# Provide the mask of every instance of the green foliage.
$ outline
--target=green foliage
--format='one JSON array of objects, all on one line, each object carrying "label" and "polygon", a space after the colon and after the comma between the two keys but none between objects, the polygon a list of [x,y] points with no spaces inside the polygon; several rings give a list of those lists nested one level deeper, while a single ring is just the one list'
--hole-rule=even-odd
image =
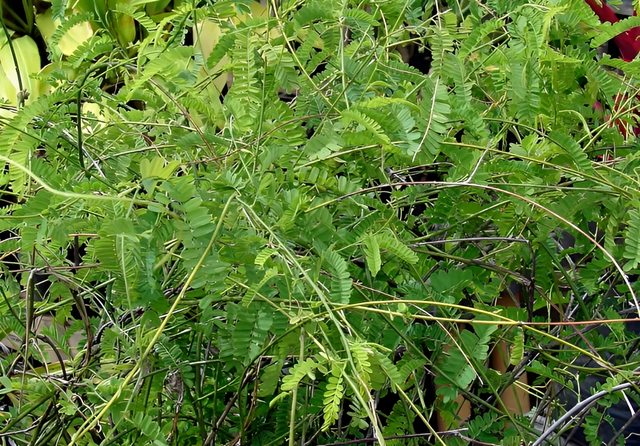
[{"label": "green foliage", "polygon": [[457,346],[451,349],[441,368],[443,375],[436,378],[436,384],[444,384],[437,391],[439,395],[443,395],[443,399],[445,403],[456,398],[458,394],[456,388],[447,386],[450,382],[460,389],[465,390],[476,377],[478,366],[484,362],[488,356],[490,336],[498,327],[490,325],[479,332],[483,333],[479,336],[466,330],[462,331]]},{"label": "green foliage", "polygon": [[635,209],[629,211],[629,226],[625,234],[627,243],[625,247],[624,258],[628,260],[625,266],[625,270],[629,270],[636,269],[640,263],[640,213]]},{"label": "green foliage", "polygon": [[606,23],[598,28],[599,34],[590,41],[593,48],[601,45],[616,36],[627,31],[632,28],[640,26],[640,18],[633,16],[619,21],[614,24]]},{"label": "green foliage", "polygon": [[[637,365],[636,338],[618,321],[637,305],[637,284],[627,281],[640,272],[639,157],[633,127],[637,126],[638,64],[599,56],[594,47],[639,23],[636,17],[603,26],[583,1],[389,2],[319,0],[260,4],[244,0],[214,1],[51,2],[49,23],[18,8],[4,16],[10,29],[39,41],[49,64],[40,73],[19,73],[1,52],[0,92],[17,91],[17,76],[33,76],[42,88],[16,106],[15,98],[4,97],[0,121],[3,198],[1,209],[0,333],[17,348],[0,358],[3,407],[0,435],[22,445],[140,444],[332,444],[375,436],[380,444],[463,444],[463,437],[433,434],[428,426],[438,413],[446,424],[464,424],[464,436],[483,443],[511,445],[536,439],[529,415],[506,412],[498,399],[523,367],[540,377],[527,389],[562,417],[562,410],[536,386],[575,388],[576,360],[591,355],[600,368],[609,356],[607,388],[632,379]],[[588,439],[597,441],[598,426],[611,421],[596,410],[583,418]],[[26,326],[43,314],[58,322],[37,333]],[[608,321],[612,334],[605,338],[593,329],[593,321]],[[504,350],[507,370],[501,374],[491,367]],[[468,420],[458,415],[464,397],[473,409]],[[45,285],[31,289],[28,278],[39,276]],[[614,404],[614,393],[600,404]],[[63,365],[51,361],[64,353]]]},{"label": "green foliage", "polygon": [[366,258],[367,266],[374,277],[377,275],[381,267],[380,247],[376,236],[371,234],[367,234],[363,239],[364,245],[364,250]]}]

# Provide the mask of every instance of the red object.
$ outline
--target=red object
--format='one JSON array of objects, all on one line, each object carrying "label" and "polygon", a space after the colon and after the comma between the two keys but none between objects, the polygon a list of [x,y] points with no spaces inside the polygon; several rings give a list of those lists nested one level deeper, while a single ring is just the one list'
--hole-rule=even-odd
[{"label": "red object", "polygon": [[[619,49],[623,59],[626,61],[630,61],[634,59],[640,50],[640,40],[637,39],[640,37],[640,27],[635,27],[614,37],[613,39]],[[595,0],[584,0],[599,18],[602,23],[607,22],[613,24],[619,21],[613,10],[603,2],[600,6]]]},{"label": "red object", "polygon": [[[614,37],[613,39],[619,50],[623,60],[629,62],[635,58],[640,51],[640,27],[635,27]],[[603,2],[600,6],[595,0],[584,0],[599,18],[602,23],[607,22],[613,24],[619,21],[613,10]],[[621,104],[627,99],[627,95],[618,94],[614,99],[615,103],[613,108],[614,112],[619,111]],[[626,125],[620,120],[616,120],[617,126],[623,137],[627,137]],[[640,128],[634,126],[633,132],[636,136],[640,135]],[[593,106],[597,110],[602,111],[602,105],[598,102]],[[633,114],[640,117],[640,112],[636,109]],[[636,15],[635,9],[633,15]]]},{"label": "red object", "polygon": [[[614,99],[615,102],[613,108],[614,112],[617,112],[621,110],[624,111],[624,108],[622,108],[623,103],[630,97],[626,94],[617,94]],[[625,124],[621,119],[617,119],[615,123],[617,124],[618,128],[622,135],[626,138],[628,134],[627,129],[629,126],[629,124]],[[633,127],[632,130],[633,133],[636,137],[640,135],[640,127]],[[640,113],[637,109],[632,112],[636,117],[640,116]],[[636,100],[640,99],[640,95],[636,95]]]}]

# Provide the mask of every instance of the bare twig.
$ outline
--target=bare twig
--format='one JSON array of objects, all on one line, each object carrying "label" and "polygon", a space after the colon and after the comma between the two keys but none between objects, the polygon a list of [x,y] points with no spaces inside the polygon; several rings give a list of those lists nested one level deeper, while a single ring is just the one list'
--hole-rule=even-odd
[{"label": "bare twig", "polygon": [[628,382],[613,387],[610,391],[606,390],[601,391],[582,401],[577,404],[569,410],[552,425],[539,436],[539,438],[530,446],[540,446],[546,439],[549,436],[558,428],[575,415],[580,413],[587,408],[594,402],[603,397],[614,392],[620,391],[632,387],[635,383]]}]

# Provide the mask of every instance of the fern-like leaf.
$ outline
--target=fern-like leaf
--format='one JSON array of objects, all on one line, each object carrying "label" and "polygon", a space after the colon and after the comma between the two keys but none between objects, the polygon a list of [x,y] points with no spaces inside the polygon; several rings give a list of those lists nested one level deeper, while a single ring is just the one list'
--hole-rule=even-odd
[{"label": "fern-like leaf", "polygon": [[66,19],[56,30],[51,37],[49,41],[49,48],[52,53],[58,53],[53,49],[57,47],[60,41],[66,34],[72,28],[77,25],[84,22],[90,21],[94,19],[94,15],[89,12],[84,12],[82,13],[76,14],[66,18]]},{"label": "fern-like leaf", "polygon": [[277,253],[277,249],[271,248],[264,248],[256,257],[254,261],[254,264],[259,265],[257,266],[263,267],[266,261],[272,257],[270,256],[272,256]]},{"label": "fern-like leaf", "polygon": [[231,344],[233,348],[233,356],[244,363],[249,357],[248,353],[247,353],[251,346],[252,335],[257,317],[256,313],[252,311],[239,311],[237,320],[231,338]]},{"label": "fern-like leaf", "polygon": [[565,149],[572,159],[579,171],[589,174],[594,174],[593,168],[587,156],[575,140],[569,136],[559,131],[554,131],[549,134],[549,138],[554,141],[564,149]]},{"label": "fern-like leaf", "polygon": [[381,267],[380,247],[377,239],[375,235],[368,234],[363,238],[364,246],[365,257],[367,265],[373,277],[375,277],[379,271]]},{"label": "fern-like leaf", "polygon": [[265,273],[264,277],[258,282],[252,285],[243,297],[242,302],[242,306],[247,307],[252,302],[257,292],[273,277],[277,275],[278,270],[274,267],[275,268],[269,268]]},{"label": "fern-like leaf", "polygon": [[230,33],[223,34],[218,42],[214,47],[212,51],[208,57],[206,63],[207,68],[212,69],[226,56],[229,55],[230,51],[234,48],[236,39],[238,35],[236,32],[228,32]]},{"label": "fern-like leaf", "polygon": [[303,43],[295,51],[297,59],[305,66],[315,52],[314,49],[317,45],[320,40],[319,34],[313,29],[309,29],[306,33],[305,39]]},{"label": "fern-like leaf", "polygon": [[475,26],[470,34],[466,38],[458,51],[457,56],[462,60],[464,59],[474,51],[477,45],[483,41],[487,36],[500,28],[505,24],[504,20],[494,18]]},{"label": "fern-like leaf", "polygon": [[330,295],[333,302],[344,304],[349,304],[350,298],[352,283],[348,270],[346,261],[338,254],[331,250],[324,251],[324,260],[328,265],[332,277],[331,282],[331,291]]},{"label": "fern-like leaf", "polygon": [[328,430],[338,418],[340,409],[340,403],[344,395],[343,375],[341,374],[337,376],[329,376],[327,386],[324,395],[323,405],[324,421],[322,428],[324,430]]},{"label": "fern-like leaf", "polygon": [[360,383],[368,386],[362,391],[367,394],[370,389],[370,377],[373,372],[369,356],[373,355],[371,348],[361,343],[353,343],[350,347],[356,370],[360,378]]},{"label": "fern-like leaf", "polygon": [[[46,112],[49,106],[48,96],[40,96],[37,101],[27,105],[17,113],[5,127],[0,138],[0,154],[26,167],[31,153],[39,142],[39,138],[31,134],[28,127],[32,120],[38,116],[43,116]],[[14,165],[9,165],[9,177],[13,191],[21,195],[25,189],[26,177],[26,173]]]},{"label": "fern-like leaf", "polygon": [[315,371],[319,364],[311,358],[308,358],[301,362],[297,363],[294,367],[290,369],[290,374],[283,378],[281,389],[283,391],[289,391],[298,386],[300,381],[306,376],[315,379],[314,371]]},{"label": "fern-like leaf", "polygon": [[310,2],[301,8],[294,14],[293,19],[298,27],[302,28],[305,25],[322,20],[332,20],[333,16],[331,8],[322,7],[322,5],[312,2]]},{"label": "fern-like leaf", "polygon": [[349,125],[350,123],[354,121],[359,124],[372,133],[377,140],[384,146],[389,146],[391,141],[382,128],[379,123],[370,117],[357,110],[351,109],[349,110],[343,110],[341,113],[345,126]]},{"label": "fern-like leaf", "polygon": [[380,365],[384,371],[389,380],[391,387],[395,393],[397,386],[401,386],[407,379],[403,380],[402,374],[398,369],[396,365],[386,356],[376,351],[375,354],[378,361]]},{"label": "fern-like leaf", "polygon": [[251,129],[258,118],[260,105],[262,101],[262,94],[259,70],[261,66],[257,51],[259,42],[258,37],[246,30],[236,40],[235,48],[231,55],[234,80],[233,85],[225,99],[225,105],[231,109],[235,119],[234,123],[242,131],[247,131]]},{"label": "fern-like leaf", "polygon": [[438,376],[435,380],[436,384],[442,384],[445,386],[438,389],[437,394],[442,395],[445,402],[455,399],[457,395],[457,390],[449,387],[449,378],[453,380],[458,388],[462,389],[466,389],[476,377],[476,372],[474,368],[474,363],[470,362],[469,358],[473,358],[474,362],[483,362],[488,356],[490,338],[490,334],[497,329],[497,326],[487,325],[483,326],[477,325],[478,328],[482,328],[479,337],[467,330],[463,330],[460,334],[460,339],[459,344],[464,350],[464,352],[456,346],[449,351],[449,356],[441,367],[443,372],[448,377]]},{"label": "fern-like leaf", "polygon": [[488,136],[488,132],[484,125],[481,115],[473,106],[472,88],[471,83],[467,82],[466,75],[466,71],[461,61],[452,54],[448,54],[445,59],[448,74],[450,74],[454,81],[456,94],[453,98],[453,107],[454,113],[464,124],[465,128],[469,131],[471,135],[478,139],[484,138]]},{"label": "fern-like leaf", "polygon": [[414,264],[418,262],[418,255],[401,242],[396,239],[392,236],[386,233],[382,233],[375,236],[381,249],[386,250],[407,263]]},{"label": "fern-like leaf", "polygon": [[625,245],[624,258],[629,260],[624,266],[624,271],[629,271],[636,268],[640,262],[640,212],[634,209],[629,211],[629,217],[630,217],[627,230],[625,232]]},{"label": "fern-like leaf", "polygon": [[629,29],[640,26],[640,17],[636,16],[632,16],[619,21],[613,24],[606,22],[597,27],[601,32],[599,35],[592,39],[590,47],[595,48],[602,45],[608,41],[621,34],[626,33]]},{"label": "fern-like leaf", "polygon": [[114,284],[114,292],[124,301],[132,302],[138,295],[136,286],[141,263],[140,244],[131,221],[125,218],[117,218],[103,224],[102,228],[98,231],[99,239],[94,242],[94,253],[104,269],[113,273],[117,280]]},{"label": "fern-like leaf", "polygon": [[440,76],[441,73],[444,66],[444,60],[447,53],[453,52],[454,48],[454,44],[452,35],[456,32],[456,22],[457,20],[454,14],[446,13],[440,19],[438,25],[431,27],[431,35],[429,39],[432,53],[432,70],[434,76]]},{"label": "fern-like leaf", "polygon": [[344,18],[348,20],[345,21],[351,25],[359,25],[360,28],[364,29],[368,26],[372,27],[379,26],[380,23],[368,12],[362,9],[346,9],[343,14]]},{"label": "fern-like leaf", "polygon": [[330,124],[328,124],[323,127],[322,131],[315,134],[309,139],[305,147],[305,151],[309,156],[310,160],[326,158],[332,154],[339,151],[344,147],[345,143],[344,139],[336,132],[335,132]]},{"label": "fern-like leaf", "polygon": [[51,4],[52,18],[54,20],[64,20],[65,11],[68,5],[68,0],[52,0]]},{"label": "fern-like leaf", "polygon": [[538,113],[540,105],[540,89],[538,80],[539,76],[534,66],[528,61],[513,60],[511,64],[511,71],[510,76],[512,84],[511,96],[513,100],[513,105],[515,109],[515,113],[518,118],[528,122],[534,122]]},{"label": "fern-like leaf", "polygon": [[78,46],[72,54],[67,57],[67,61],[75,68],[79,67],[81,64],[87,60],[92,60],[103,54],[108,53],[113,50],[113,40],[108,36],[102,36],[94,35]]},{"label": "fern-like leaf", "polygon": [[524,335],[522,327],[515,327],[516,331],[513,344],[511,345],[510,360],[511,365],[518,365],[522,359],[524,355]]},{"label": "fern-like leaf", "polygon": [[138,22],[142,26],[150,33],[155,32],[157,27],[154,21],[148,16],[144,10],[136,11],[136,6],[131,5],[127,3],[118,2],[115,6],[115,11],[122,14],[129,16]]},{"label": "fern-like leaf", "polygon": [[425,122],[425,127],[423,131],[423,136],[415,152],[407,154],[415,157],[420,149],[424,147],[430,156],[435,157],[439,152],[441,142],[446,131],[446,126],[450,109],[447,91],[445,86],[440,83],[439,79],[436,79],[435,83],[427,82],[423,99],[420,104],[421,116]]},{"label": "fern-like leaf", "polygon": [[412,359],[405,362],[403,357],[402,364],[399,371],[401,382],[406,382],[414,371],[420,367],[422,367],[427,363],[422,359]]},{"label": "fern-like leaf", "polygon": [[147,63],[143,72],[130,87],[127,97],[129,101],[137,89],[154,76],[160,75],[167,79],[174,77],[187,68],[193,54],[193,47],[176,47],[163,52],[156,58]]}]

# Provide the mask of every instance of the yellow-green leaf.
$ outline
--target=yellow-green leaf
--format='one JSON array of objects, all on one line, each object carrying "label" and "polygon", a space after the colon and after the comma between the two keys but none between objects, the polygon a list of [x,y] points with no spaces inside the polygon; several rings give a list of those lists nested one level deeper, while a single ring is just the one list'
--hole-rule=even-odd
[{"label": "yellow-green leaf", "polygon": [[174,160],[167,163],[163,157],[155,157],[150,160],[148,159],[143,159],[140,164],[140,173],[143,179],[151,178],[168,179],[179,166],[179,162]]},{"label": "yellow-green leaf", "polygon": [[367,266],[374,277],[376,276],[379,271],[381,267],[380,247],[377,240],[375,236],[368,233],[363,239],[364,245],[365,258]]},{"label": "yellow-green leaf", "polygon": [[[18,64],[22,86],[31,95],[39,91],[39,81],[31,78],[30,75],[40,72],[40,56],[38,48],[32,37],[24,36],[13,40],[12,43]],[[5,72],[6,76],[13,86],[16,92],[20,90],[19,86],[18,75],[11,50],[7,43],[0,50],[0,62]],[[6,98],[13,103],[16,103],[16,96]],[[30,96],[29,100],[32,101],[36,98]]]},{"label": "yellow-green leaf", "polygon": [[[94,34],[90,22],[84,21],[73,26],[59,41],[58,46],[61,52],[66,56],[70,55],[82,44]],[[60,20],[53,20],[51,8],[45,12],[36,16],[36,23],[46,42],[48,42],[56,30],[60,25]]]},{"label": "yellow-green leaf", "polygon": [[519,364],[523,358],[524,352],[524,336],[523,331],[521,327],[515,327],[515,331],[516,329],[514,341],[511,347],[510,364],[515,365]]}]

